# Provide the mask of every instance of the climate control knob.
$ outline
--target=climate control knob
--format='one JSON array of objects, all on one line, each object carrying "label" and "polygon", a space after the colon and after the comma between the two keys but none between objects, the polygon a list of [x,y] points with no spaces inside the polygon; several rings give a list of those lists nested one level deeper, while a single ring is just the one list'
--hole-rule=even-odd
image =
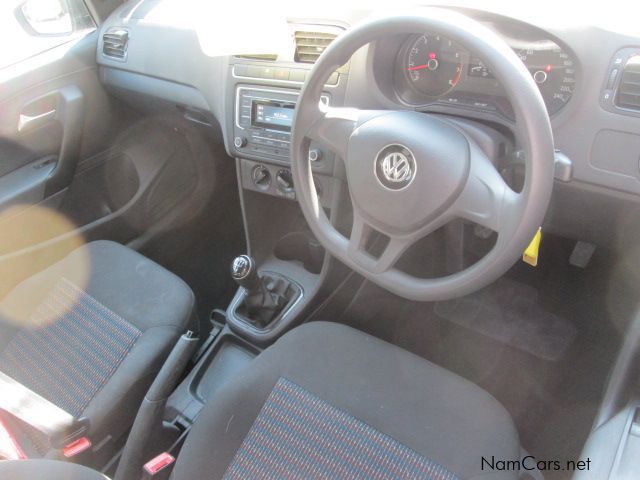
[{"label": "climate control knob", "polygon": [[288,170],[282,169],[277,172],[276,178],[277,186],[280,191],[284,193],[288,193],[293,192],[294,187],[293,184],[292,173]]},{"label": "climate control knob", "polygon": [[257,165],[252,171],[252,180],[254,184],[259,188],[263,190],[268,189],[271,182],[271,175],[268,169],[261,165]]}]

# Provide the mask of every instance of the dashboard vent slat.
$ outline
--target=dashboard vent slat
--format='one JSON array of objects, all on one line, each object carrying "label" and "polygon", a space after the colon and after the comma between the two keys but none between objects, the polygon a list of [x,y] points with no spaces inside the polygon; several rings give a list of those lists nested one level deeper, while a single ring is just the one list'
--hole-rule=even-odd
[{"label": "dashboard vent slat", "polygon": [[275,61],[279,55],[275,54],[238,54],[234,57],[238,58],[254,60],[271,61]]},{"label": "dashboard vent slat", "polygon": [[634,55],[626,63],[623,70],[616,98],[616,104],[618,107],[631,109],[640,110],[640,55]]},{"label": "dashboard vent slat", "polygon": [[336,37],[336,35],[332,33],[315,32],[301,31],[295,31],[295,62],[314,64],[328,46]]},{"label": "dashboard vent slat", "polygon": [[103,43],[102,52],[104,56],[119,60],[126,60],[129,38],[128,31],[123,29],[111,29],[103,35]]}]

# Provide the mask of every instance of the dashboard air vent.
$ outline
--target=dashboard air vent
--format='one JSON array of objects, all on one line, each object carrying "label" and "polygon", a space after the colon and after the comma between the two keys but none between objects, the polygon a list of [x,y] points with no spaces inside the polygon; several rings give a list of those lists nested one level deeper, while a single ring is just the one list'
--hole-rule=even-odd
[{"label": "dashboard air vent", "polygon": [[104,56],[120,60],[124,60],[126,59],[129,36],[128,31],[123,29],[111,29],[103,35],[103,46],[102,51]]},{"label": "dashboard air vent", "polygon": [[336,37],[336,35],[332,33],[297,31],[295,33],[295,62],[314,64],[318,58],[327,47]]},{"label": "dashboard air vent", "polygon": [[619,107],[640,110],[640,55],[633,55],[627,62],[623,70],[616,98],[616,105]]},{"label": "dashboard air vent", "polygon": [[235,55],[236,58],[248,59],[252,60],[273,61],[277,60],[277,54],[238,54],[240,55]]}]

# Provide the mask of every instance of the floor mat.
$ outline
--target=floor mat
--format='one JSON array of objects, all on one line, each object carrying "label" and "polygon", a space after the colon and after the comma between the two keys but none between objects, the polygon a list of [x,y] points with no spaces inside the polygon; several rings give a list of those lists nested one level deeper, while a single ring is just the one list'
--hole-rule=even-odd
[{"label": "floor mat", "polygon": [[[509,411],[519,431],[522,446],[539,459],[578,460],[598,408],[607,377],[618,350],[625,327],[625,319],[631,318],[637,301],[638,269],[603,250],[598,250],[588,268],[582,269],[571,266],[567,260],[573,248],[574,242],[547,235],[544,252],[536,269],[519,261],[503,279],[533,288],[538,294],[536,307],[570,321],[578,329],[575,338],[562,358],[556,361],[547,360],[494,338],[485,333],[446,319],[435,312],[435,304],[408,301],[393,295],[355,275],[337,289],[333,299],[314,315],[318,319],[329,319],[347,324],[397,345],[422,357],[475,383],[498,399]],[[571,475],[564,471],[552,472],[546,471],[546,480],[568,480]],[[502,295],[510,295],[505,288]]]},{"label": "floor mat", "polygon": [[435,304],[435,313],[445,319],[545,360],[556,361],[562,358],[575,339],[577,329],[570,321],[543,309],[538,302],[538,291],[534,287],[506,278],[502,278],[490,286],[478,292],[455,300],[439,302]]},{"label": "floor mat", "polygon": [[206,337],[210,328],[209,315],[213,308],[226,308],[238,287],[229,274],[229,266],[234,258],[246,250],[240,204],[235,179],[236,174],[233,161],[227,158],[222,146],[218,144],[213,153],[222,160],[217,165],[217,182],[219,186],[209,204],[197,218],[188,224],[160,235],[144,248],[141,252],[180,277],[189,285],[195,294],[198,314],[201,324],[201,336]]}]

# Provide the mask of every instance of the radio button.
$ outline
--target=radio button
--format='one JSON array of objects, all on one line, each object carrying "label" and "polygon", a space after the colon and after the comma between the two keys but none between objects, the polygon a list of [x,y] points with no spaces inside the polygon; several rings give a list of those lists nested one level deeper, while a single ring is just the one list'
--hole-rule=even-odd
[{"label": "radio button", "polygon": [[265,78],[267,77],[262,77],[262,73],[263,67],[255,66],[248,66],[247,71],[247,75],[248,77],[257,78]]},{"label": "radio button", "polygon": [[272,67],[260,67],[259,78],[272,79],[274,78],[275,74],[275,69]]},{"label": "radio button", "polygon": [[306,80],[306,76],[307,72],[306,70],[298,69],[292,69],[290,73],[289,79],[290,81],[303,82]]},{"label": "radio button", "polygon": [[251,148],[252,151],[256,153],[270,153],[268,149],[258,146],[252,145]]}]

